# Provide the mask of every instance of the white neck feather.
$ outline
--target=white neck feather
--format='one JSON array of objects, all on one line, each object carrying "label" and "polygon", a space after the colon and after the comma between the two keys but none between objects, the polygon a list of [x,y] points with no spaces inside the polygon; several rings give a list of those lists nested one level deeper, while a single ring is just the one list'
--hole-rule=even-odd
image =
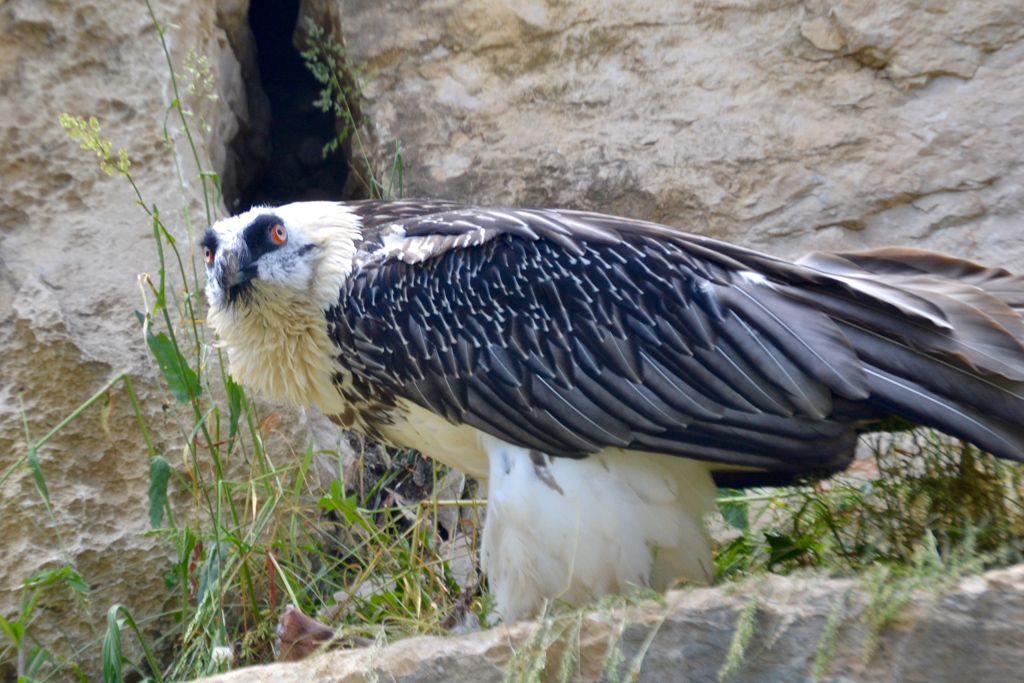
[{"label": "white neck feather", "polygon": [[356,240],[360,235],[359,220],[343,205],[327,202],[308,202],[280,207],[274,211],[290,226],[301,226],[304,236],[319,248],[307,289],[298,290],[254,279],[252,297],[229,308],[211,307],[208,320],[220,337],[219,345],[227,349],[231,373],[236,380],[273,398],[301,407],[315,403],[323,410],[330,411],[341,403],[332,378],[341,369],[335,358],[337,354],[328,333],[325,310],[338,303],[340,291],[352,269]]},{"label": "white neck feather", "polygon": [[219,345],[227,349],[231,374],[236,380],[273,398],[286,401],[294,406],[307,407],[311,402],[323,407],[337,402],[337,394],[333,387],[332,377],[337,368],[332,342],[328,336],[323,307],[301,297],[268,296],[262,296],[260,303],[233,314],[222,310],[211,312],[210,321],[220,334]]}]

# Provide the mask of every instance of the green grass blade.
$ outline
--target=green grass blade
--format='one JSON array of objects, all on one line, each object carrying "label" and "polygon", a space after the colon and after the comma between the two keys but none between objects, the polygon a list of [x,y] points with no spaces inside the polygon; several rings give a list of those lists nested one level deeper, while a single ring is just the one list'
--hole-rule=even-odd
[{"label": "green grass blade", "polygon": [[166,458],[158,455],[151,458],[149,471],[150,483],[148,494],[149,502],[149,518],[153,529],[160,528],[165,508],[168,503],[167,488],[172,468]]},{"label": "green grass blade", "polygon": [[102,644],[102,675],[104,683],[124,683],[121,671],[123,660],[120,632],[120,626],[117,620],[117,615],[121,607],[118,603],[109,608],[107,618],[108,627]]}]

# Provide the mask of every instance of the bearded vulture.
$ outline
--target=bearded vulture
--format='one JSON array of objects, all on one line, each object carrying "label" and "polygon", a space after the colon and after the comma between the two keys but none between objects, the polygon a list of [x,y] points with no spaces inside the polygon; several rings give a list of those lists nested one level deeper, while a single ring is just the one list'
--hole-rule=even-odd
[{"label": "bearded vulture", "polygon": [[1004,458],[1024,461],[1024,280],[1007,272],[941,254],[901,248],[807,256],[795,263],[649,222],[569,210],[483,208],[442,201],[310,202],[259,208],[217,222],[200,240],[207,278],[208,319],[227,351],[232,376],[255,390],[302,407],[314,404],[333,420],[393,446],[414,448],[487,483],[488,503],[481,558],[500,612],[507,620],[532,615],[552,598],[579,603],[638,584],[662,589],[677,579],[708,583],[715,573],[703,516],[714,509],[717,486],[781,485],[800,475],[837,473],[850,463],[858,435],[891,418],[935,428]]}]

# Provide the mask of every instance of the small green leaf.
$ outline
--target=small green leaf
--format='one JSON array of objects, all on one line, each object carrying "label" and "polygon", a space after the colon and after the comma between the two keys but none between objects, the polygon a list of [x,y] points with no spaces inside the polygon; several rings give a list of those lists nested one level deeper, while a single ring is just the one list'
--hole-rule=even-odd
[{"label": "small green leaf", "polygon": [[49,506],[49,497],[45,479],[38,461],[34,447],[29,449],[27,461],[32,472],[36,487],[45,501]]},{"label": "small green leaf", "polygon": [[199,569],[198,575],[199,583],[196,595],[196,603],[201,604],[210,590],[220,588],[223,570],[225,562],[225,556],[230,550],[228,543],[220,543],[209,547],[204,561]]},{"label": "small green leaf", "polygon": [[55,569],[40,571],[23,582],[23,587],[30,588],[48,587],[63,582],[78,593],[88,593],[89,587],[81,573],[69,566],[63,566]]},{"label": "small green leaf", "polygon": [[149,515],[152,529],[156,529],[160,527],[168,500],[167,489],[171,468],[166,458],[158,455],[151,458],[149,471],[150,483],[148,494],[149,498]]},{"label": "small green leaf", "polygon": [[173,395],[181,404],[187,404],[192,396],[199,398],[202,394],[202,388],[198,377],[174,343],[162,332],[157,335],[153,335],[151,326],[147,331],[147,343],[152,351]]},{"label": "small green leaf", "polygon": [[186,524],[185,528],[185,532],[180,541],[179,552],[179,556],[181,560],[178,567],[182,574],[182,578],[187,581],[187,574],[191,556],[194,549],[198,541],[197,535],[192,529],[190,525]]},{"label": "small green leaf", "polygon": [[12,645],[17,648],[21,648],[21,641],[23,633],[23,625],[21,621],[9,621],[0,616],[0,631],[10,640]]},{"label": "small green leaf", "polygon": [[108,627],[102,646],[102,675],[104,683],[123,683],[121,670],[122,666],[122,647],[120,635],[120,626],[117,620],[117,615],[122,605],[116,604],[108,609],[107,622]]},{"label": "small green leaf", "polygon": [[80,681],[86,680],[78,666],[65,660],[60,661],[48,650],[40,646],[34,646],[29,650],[25,659],[25,667],[26,675],[19,678],[19,683],[23,680],[27,683],[33,683],[46,680],[44,667],[51,668],[65,663],[69,665],[77,675]]},{"label": "small green leaf", "polygon": [[804,555],[813,539],[806,535],[801,535],[794,537],[782,535],[776,535],[765,533],[765,537],[770,547],[769,569],[777,564],[797,559]]},{"label": "small green leaf", "polygon": [[344,496],[339,480],[334,480],[331,484],[328,495],[321,497],[317,504],[328,512],[335,511],[341,513],[349,524],[357,524],[369,530],[370,528],[364,516],[358,508],[358,499],[355,494]]},{"label": "small green leaf", "polygon": [[720,511],[725,520],[732,526],[742,531],[747,531],[749,528],[749,524],[747,504],[743,503],[732,502],[728,503],[723,503],[719,504]]},{"label": "small green leaf", "polygon": [[242,411],[242,402],[244,395],[243,389],[229,375],[226,384],[226,389],[229,407],[229,431],[228,440],[231,442],[237,433],[237,427]]},{"label": "small green leaf", "polygon": [[179,584],[179,572],[178,567],[173,567],[166,570],[163,574],[164,585],[168,588],[172,588]]},{"label": "small green leaf", "polygon": [[68,586],[77,592],[83,594],[89,592],[89,587],[81,574],[69,567],[64,568],[67,570],[62,578]]}]

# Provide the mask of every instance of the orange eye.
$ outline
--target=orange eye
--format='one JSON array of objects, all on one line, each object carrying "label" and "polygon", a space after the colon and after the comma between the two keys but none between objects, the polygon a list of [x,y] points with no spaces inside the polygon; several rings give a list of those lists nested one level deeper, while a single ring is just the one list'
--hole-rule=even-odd
[{"label": "orange eye", "polygon": [[214,252],[208,247],[204,247],[203,256],[204,256],[204,260],[207,265],[212,265],[214,258]]},{"label": "orange eye", "polygon": [[283,225],[279,224],[275,224],[271,229],[270,235],[273,242],[278,245],[284,245],[287,240],[287,234]]}]

